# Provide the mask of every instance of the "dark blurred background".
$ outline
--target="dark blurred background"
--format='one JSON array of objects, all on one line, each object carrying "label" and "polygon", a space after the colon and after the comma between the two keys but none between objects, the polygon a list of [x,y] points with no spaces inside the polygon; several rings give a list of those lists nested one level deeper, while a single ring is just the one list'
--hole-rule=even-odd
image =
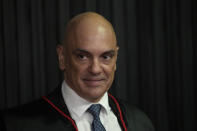
[{"label": "dark blurred background", "polygon": [[65,25],[72,16],[85,11],[95,11],[106,17],[114,25],[118,40],[118,44],[120,48],[117,66],[118,68],[111,92],[117,96],[137,106],[145,111],[152,120],[155,126],[157,131],[196,131],[197,113],[197,75],[197,1],[195,0],[0,0],[0,109],[8,108],[29,102],[38,98],[43,95],[45,95],[54,89],[62,80],[61,73],[58,66],[56,51],[56,45],[61,41]]}]

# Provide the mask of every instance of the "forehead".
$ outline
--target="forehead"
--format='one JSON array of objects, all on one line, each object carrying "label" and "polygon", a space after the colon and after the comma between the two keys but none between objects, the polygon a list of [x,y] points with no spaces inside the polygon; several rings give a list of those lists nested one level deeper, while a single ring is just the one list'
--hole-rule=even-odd
[{"label": "forehead", "polygon": [[107,20],[100,16],[96,15],[90,15],[87,17],[80,17],[71,21],[68,25],[67,27],[66,34],[67,34],[65,38],[66,38],[66,45],[69,47],[66,49],[72,50],[79,49],[86,50],[90,52],[103,51],[111,50],[116,48],[116,38],[115,33],[112,26]]},{"label": "forehead", "polygon": [[97,54],[99,55],[106,52],[114,50],[115,52],[116,47],[114,43],[112,43],[109,41],[100,40],[97,40],[93,41],[80,41],[76,42],[76,45],[71,49],[76,50],[78,49],[83,50],[92,54]]},{"label": "forehead", "polygon": [[116,46],[116,40],[115,36],[111,30],[107,30],[103,27],[102,26],[98,26],[95,30],[95,28],[86,27],[88,28],[81,28],[80,30],[73,32],[73,33],[69,42],[68,43],[71,50],[82,49],[80,50],[85,50],[89,52],[94,52],[94,53],[98,52],[103,52],[111,50],[115,50]]}]

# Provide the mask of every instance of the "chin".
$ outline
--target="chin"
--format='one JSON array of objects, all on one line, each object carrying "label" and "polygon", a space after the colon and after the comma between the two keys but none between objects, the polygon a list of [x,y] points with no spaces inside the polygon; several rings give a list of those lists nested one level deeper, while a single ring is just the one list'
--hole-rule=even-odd
[{"label": "chin", "polygon": [[90,96],[88,97],[89,99],[90,100],[94,102],[98,102],[102,97],[105,93],[107,91],[103,90],[91,90],[93,91],[89,91],[87,96]]},{"label": "chin", "polygon": [[90,97],[86,99],[89,101],[95,103],[99,101],[102,97],[103,96],[88,96]]}]

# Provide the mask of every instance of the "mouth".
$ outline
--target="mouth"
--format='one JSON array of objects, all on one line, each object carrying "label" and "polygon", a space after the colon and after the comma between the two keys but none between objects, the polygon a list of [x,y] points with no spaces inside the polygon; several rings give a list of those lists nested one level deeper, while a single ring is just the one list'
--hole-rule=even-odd
[{"label": "mouth", "polygon": [[84,83],[89,87],[97,87],[101,85],[103,83],[104,79],[83,79]]}]

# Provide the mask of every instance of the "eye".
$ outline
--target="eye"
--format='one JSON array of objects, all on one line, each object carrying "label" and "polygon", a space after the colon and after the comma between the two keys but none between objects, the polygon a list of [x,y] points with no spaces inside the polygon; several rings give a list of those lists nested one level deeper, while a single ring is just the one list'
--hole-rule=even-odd
[{"label": "eye", "polygon": [[109,61],[113,59],[114,55],[114,53],[107,53],[102,55],[102,59],[105,61]]},{"label": "eye", "polygon": [[104,55],[101,57],[105,60],[109,60],[113,57],[109,55],[108,55]]},{"label": "eye", "polygon": [[87,58],[87,56],[82,54],[77,54],[77,58],[81,60],[86,60]]}]

